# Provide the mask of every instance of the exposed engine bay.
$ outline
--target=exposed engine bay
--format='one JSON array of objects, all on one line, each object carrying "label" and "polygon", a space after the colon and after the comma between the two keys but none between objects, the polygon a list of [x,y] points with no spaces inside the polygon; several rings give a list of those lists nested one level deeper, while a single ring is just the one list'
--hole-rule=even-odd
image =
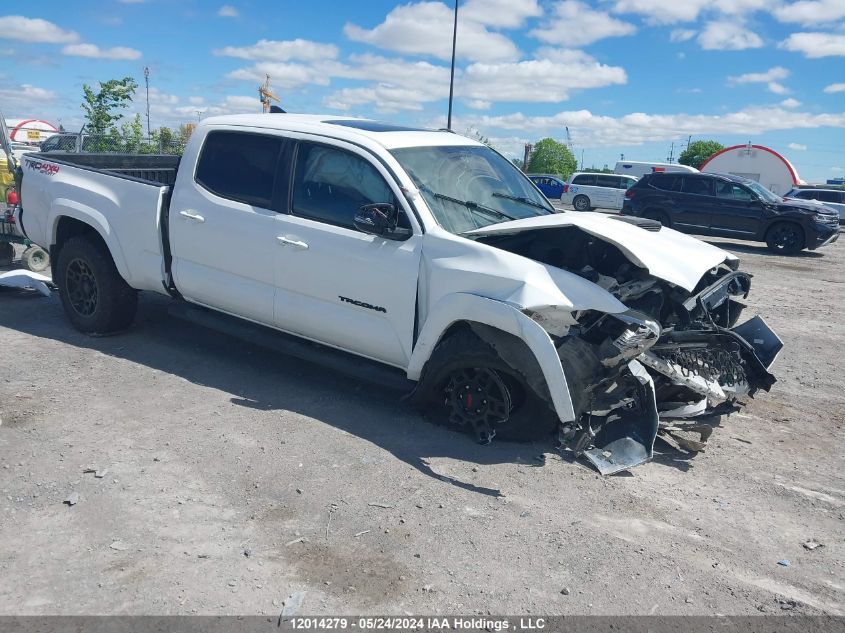
[{"label": "exposed engine bay", "polygon": [[[736,326],[745,306],[742,302],[750,290],[751,275],[736,270],[736,260],[724,263],[706,272],[692,292],[652,275],[646,268],[635,265],[619,248],[573,225],[511,234],[482,236],[479,241],[576,274],[598,285],[624,303],[630,310],[618,315],[586,310],[573,314],[574,323],[554,322],[543,312],[526,312],[552,336],[568,382],[576,421],[560,423],[560,444],[587,458],[604,474],[618,472],[649,459],[657,433],[681,449],[700,450],[712,429],[700,422],[737,410],[740,397],[751,397],[760,389],[768,391],[776,380],[768,370],[783,344],[759,316]],[[690,440],[685,429],[699,433],[700,440]],[[650,231],[666,230],[652,225],[640,227]]]}]

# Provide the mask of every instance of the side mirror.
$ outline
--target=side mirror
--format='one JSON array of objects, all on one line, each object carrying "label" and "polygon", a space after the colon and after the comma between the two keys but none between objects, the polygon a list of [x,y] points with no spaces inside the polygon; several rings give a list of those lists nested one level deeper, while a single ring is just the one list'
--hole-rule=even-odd
[{"label": "side mirror", "polygon": [[404,240],[411,236],[411,230],[398,227],[398,211],[392,203],[375,203],[361,206],[355,214],[353,219],[353,223],[356,229],[364,233],[376,235],[389,239],[399,241]]}]

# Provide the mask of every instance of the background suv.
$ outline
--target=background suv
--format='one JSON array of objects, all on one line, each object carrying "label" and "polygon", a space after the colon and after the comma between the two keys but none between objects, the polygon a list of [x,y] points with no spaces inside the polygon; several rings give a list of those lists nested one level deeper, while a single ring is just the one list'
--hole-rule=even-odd
[{"label": "background suv", "polygon": [[576,172],[571,175],[566,184],[560,197],[562,203],[572,205],[577,211],[588,211],[596,207],[619,210],[622,208],[625,191],[637,181],[635,177],[624,175]]},{"label": "background suv", "polygon": [[785,194],[785,198],[804,200],[814,200],[820,202],[838,212],[840,220],[840,224],[845,224],[845,190],[839,189],[809,188],[796,188]]},{"label": "background suv", "polygon": [[762,241],[774,252],[785,254],[795,253],[804,248],[814,249],[837,240],[839,231],[839,217],[834,211],[816,203],[785,200],[754,181],[737,176],[724,174],[692,174],[664,173],[644,176],[626,192],[622,214],[654,219],[681,232]]}]

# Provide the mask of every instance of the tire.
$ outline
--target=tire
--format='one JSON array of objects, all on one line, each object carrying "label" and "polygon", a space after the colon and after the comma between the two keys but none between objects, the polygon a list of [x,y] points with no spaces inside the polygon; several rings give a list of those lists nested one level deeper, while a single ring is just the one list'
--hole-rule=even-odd
[{"label": "tire", "polygon": [[789,255],[794,254],[802,250],[805,245],[805,236],[802,227],[792,222],[777,222],[770,227],[766,233],[766,243],[769,250],[778,254]]},{"label": "tire", "polygon": [[573,199],[573,207],[578,211],[588,211],[592,209],[591,202],[589,198],[586,195],[580,194]]},{"label": "tire", "polygon": [[68,238],[60,250],[56,269],[57,277],[54,281],[58,286],[65,313],[76,329],[89,334],[107,334],[125,330],[131,323],[137,310],[137,292],[128,285],[119,274],[107,248],[99,238],[85,235]]},{"label": "tire", "polygon": [[[471,422],[460,424],[454,415],[456,402],[460,397],[453,389],[455,379],[486,372],[497,378],[491,381],[494,387],[504,385],[507,390],[507,402],[509,409],[504,420],[494,425],[495,437],[513,441],[529,441],[549,437],[557,429],[558,419],[548,403],[533,391],[526,383],[522,375],[504,362],[493,348],[482,340],[469,329],[460,329],[441,341],[436,347],[426,366],[419,385],[413,396],[413,401],[425,410],[434,423],[462,426],[471,433],[477,430]],[[489,443],[491,438],[475,432],[475,439],[483,444]]]},{"label": "tire", "polygon": [[666,213],[661,211],[647,210],[642,213],[642,217],[660,222],[662,226],[666,227],[671,228],[671,221]]},{"label": "tire", "polygon": [[13,245],[7,242],[0,242],[0,267],[5,267],[11,265],[14,259],[14,255],[15,251]]},{"label": "tire", "polygon": [[23,254],[21,258],[23,265],[31,271],[34,272],[41,272],[47,269],[50,265],[50,260],[49,255],[43,248],[36,246],[30,246]]}]

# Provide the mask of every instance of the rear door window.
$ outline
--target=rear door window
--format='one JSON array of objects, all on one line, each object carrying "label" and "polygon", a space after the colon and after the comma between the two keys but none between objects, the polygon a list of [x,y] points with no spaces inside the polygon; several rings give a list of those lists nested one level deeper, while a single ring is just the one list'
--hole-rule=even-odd
[{"label": "rear door window", "polygon": [[618,182],[618,176],[600,174],[596,176],[596,185],[601,187],[612,188],[617,188]]},{"label": "rear door window", "polygon": [[195,178],[197,183],[210,192],[220,197],[271,210],[275,179],[283,140],[276,136],[231,131],[216,131],[207,136],[198,161]]},{"label": "rear door window", "polygon": [[817,199],[822,202],[838,203],[841,202],[841,198],[839,192],[829,191],[818,191]]},{"label": "rear door window", "polygon": [[576,176],[572,183],[572,184],[576,185],[591,186],[596,186],[596,174],[581,174]]},{"label": "rear door window", "polygon": [[681,192],[698,195],[713,195],[712,180],[707,178],[685,176],[682,177],[683,183]]}]

